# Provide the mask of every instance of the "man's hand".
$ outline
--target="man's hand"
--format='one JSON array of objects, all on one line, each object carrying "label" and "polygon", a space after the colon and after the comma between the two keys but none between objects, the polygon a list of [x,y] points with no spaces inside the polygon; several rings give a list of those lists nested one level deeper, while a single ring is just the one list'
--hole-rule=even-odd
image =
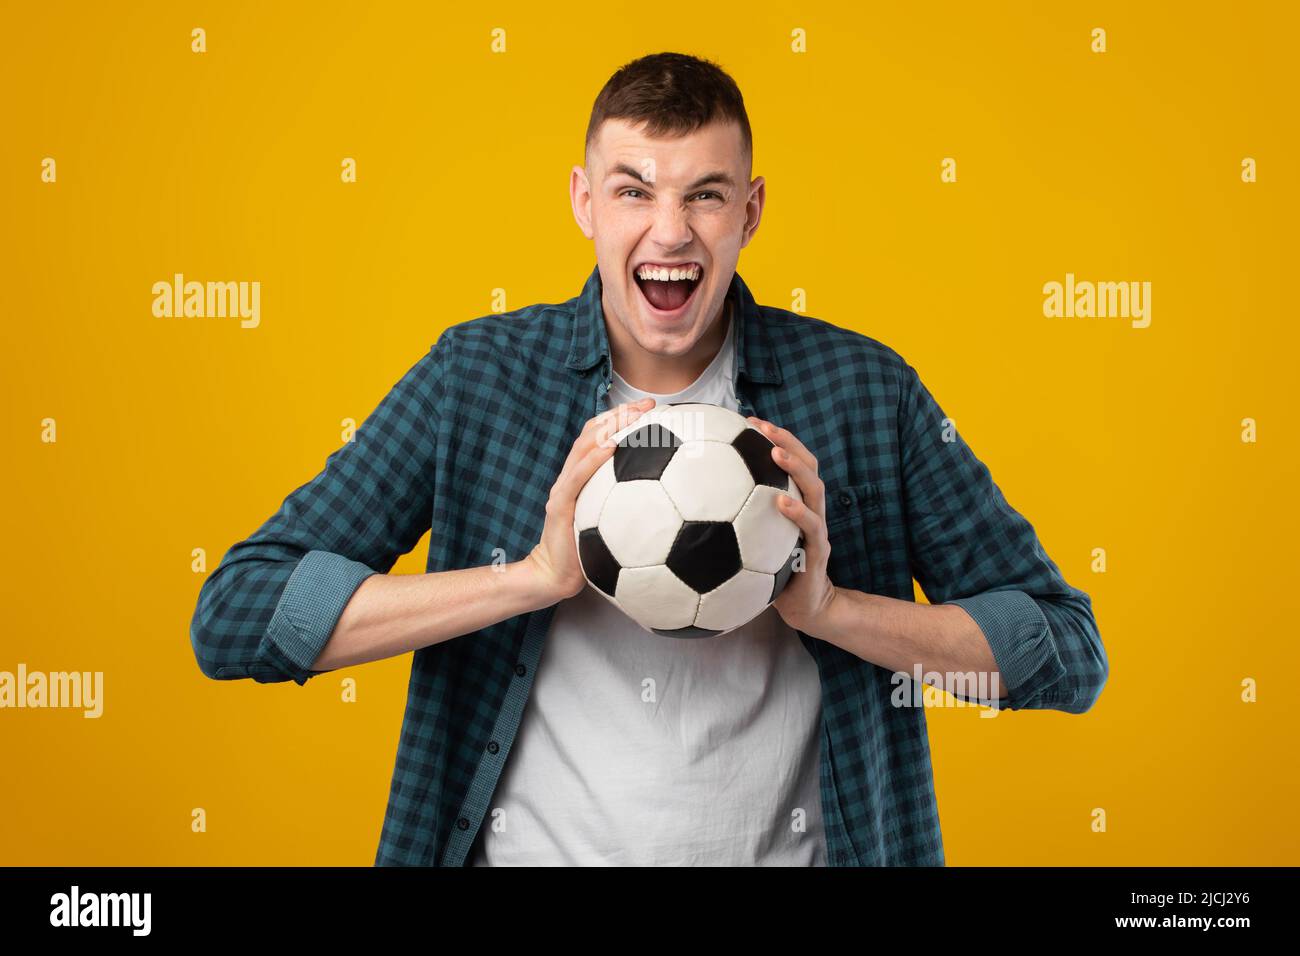
[{"label": "man's hand", "polygon": [[574,530],[576,499],[588,480],[613,453],[616,445],[611,439],[613,435],[654,407],[654,398],[646,398],[637,402],[619,405],[589,420],[584,426],[573,446],[551,491],[546,506],[546,519],[541,539],[525,560],[550,604],[576,596],[587,583],[579,561]]},{"label": "man's hand", "polygon": [[794,574],[774,604],[784,621],[792,627],[806,633],[817,633],[819,622],[825,617],[836,594],[836,590],[826,574],[830,548],[825,518],[825,492],[815,456],[789,431],[751,415],[748,420],[777,446],[772,450],[773,458],[794,480],[804,499],[802,503],[790,495],[782,494],[776,499],[781,512],[799,527],[803,535],[806,563],[803,572]]}]

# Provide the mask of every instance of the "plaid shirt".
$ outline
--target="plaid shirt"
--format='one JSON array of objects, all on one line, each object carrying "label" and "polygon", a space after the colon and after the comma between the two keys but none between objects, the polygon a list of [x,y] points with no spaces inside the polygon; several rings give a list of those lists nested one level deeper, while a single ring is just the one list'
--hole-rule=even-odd
[{"label": "plaid shirt", "polygon": [[[450,326],[398,382],[347,442],[250,537],[233,545],[200,591],[190,633],[199,668],[209,678],[303,683],[322,672],[310,670],[354,590],[370,574],[385,573],[431,529],[427,569],[432,572],[491,564],[501,548],[509,561],[523,558],[540,538],[549,490],[584,422],[607,407],[611,368],[598,268],[578,296],[558,305],[539,304]],[[961,604],[983,630],[1009,693],[1000,706],[1083,713],[1094,703],[1109,673],[1088,595],[1070,586],[962,438],[944,430],[944,413],[909,363],[881,342],[814,318],[756,304],[738,273],[727,292],[737,308],[735,386],[741,410],[786,426],[816,454],[826,491],[830,578],[840,586],[912,601],[914,577],[931,603]],[[375,865],[464,865],[514,741],[555,609],[553,605],[414,652],[403,726]],[[923,707],[892,705],[899,684],[890,671],[799,632],[819,670],[822,692],[820,792],[830,865],[943,865],[944,856]]]}]

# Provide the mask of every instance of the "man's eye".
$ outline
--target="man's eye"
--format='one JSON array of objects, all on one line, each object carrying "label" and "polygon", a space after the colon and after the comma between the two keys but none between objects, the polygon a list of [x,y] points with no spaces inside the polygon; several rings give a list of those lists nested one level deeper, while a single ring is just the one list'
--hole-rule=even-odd
[{"label": "man's eye", "polygon": [[707,191],[696,194],[698,198],[698,196],[713,196],[719,199],[723,198],[720,194],[715,191]]},{"label": "man's eye", "polygon": [[640,189],[630,188],[623,191],[620,195],[627,195],[630,193],[641,193]]}]

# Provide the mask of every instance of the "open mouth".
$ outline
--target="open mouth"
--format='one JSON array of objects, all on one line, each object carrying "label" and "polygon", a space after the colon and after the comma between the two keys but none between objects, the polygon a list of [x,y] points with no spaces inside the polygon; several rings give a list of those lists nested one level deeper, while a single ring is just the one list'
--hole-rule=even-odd
[{"label": "open mouth", "polygon": [[[696,262],[686,267],[678,268],[640,266],[634,272],[634,280],[652,313],[666,317],[675,317],[689,305],[703,277],[703,268]],[[679,277],[673,278],[674,272]]]}]

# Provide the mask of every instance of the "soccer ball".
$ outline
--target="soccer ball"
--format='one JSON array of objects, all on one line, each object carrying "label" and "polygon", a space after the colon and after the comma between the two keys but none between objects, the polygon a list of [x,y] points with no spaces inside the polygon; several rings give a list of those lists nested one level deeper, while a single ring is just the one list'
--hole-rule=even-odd
[{"label": "soccer ball", "polygon": [[790,579],[802,540],[798,527],[780,511],[775,500],[782,491],[802,501],[798,486],[771,457],[772,442],[738,414],[720,406],[701,403],[660,404],[614,435],[615,451],[592,476],[577,497],[574,528],[579,557],[587,582],[643,628],[658,634],[682,638],[706,637],[729,632],[751,621],[775,600]]}]

